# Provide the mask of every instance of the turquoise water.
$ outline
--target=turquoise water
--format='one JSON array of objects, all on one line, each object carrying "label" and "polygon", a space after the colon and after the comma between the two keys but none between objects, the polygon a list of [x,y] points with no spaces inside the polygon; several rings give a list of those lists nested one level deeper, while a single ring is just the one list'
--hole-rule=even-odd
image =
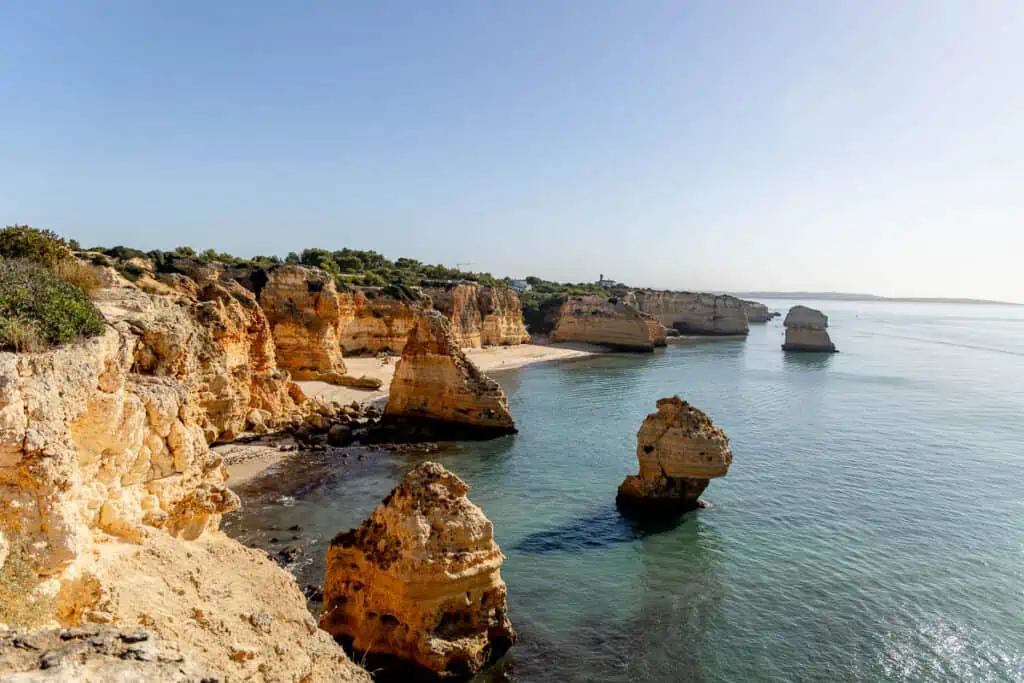
[{"label": "turquoise water", "polygon": [[[504,567],[512,619],[523,638],[507,659],[479,680],[557,681],[1024,681],[1024,308],[810,301],[829,314],[839,355],[783,355],[780,322],[754,327],[748,339],[672,347],[651,355],[621,355],[523,369],[497,376],[505,386],[521,434],[484,444],[461,444],[433,456],[472,484],[470,496],[489,515],[508,560]],[[299,523],[307,554],[294,568],[301,581],[320,582],[324,547],[333,534],[358,523],[417,459],[380,452],[363,460],[305,456],[238,490],[248,508],[228,521],[228,532],[262,546],[288,526]],[[636,468],[635,433],[657,398],[677,393],[706,411],[730,436],[735,459],[728,477],[713,481],[704,495],[713,504],[668,529],[640,529],[621,519],[614,506],[616,486]]]}]

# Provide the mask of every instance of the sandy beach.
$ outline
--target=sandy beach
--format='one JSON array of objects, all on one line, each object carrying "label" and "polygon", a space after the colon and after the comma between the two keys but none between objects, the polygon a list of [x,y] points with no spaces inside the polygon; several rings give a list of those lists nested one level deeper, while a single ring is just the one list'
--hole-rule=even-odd
[{"label": "sandy beach", "polygon": [[[481,349],[465,349],[465,353],[482,371],[489,372],[511,370],[533,364],[561,361],[607,353],[607,349],[599,346],[579,343],[552,343],[542,342],[505,347],[489,347]],[[347,357],[344,362],[351,375],[378,378],[384,383],[380,390],[367,390],[312,381],[298,383],[306,394],[327,401],[370,403],[383,407],[398,357],[377,358]],[[281,446],[294,448],[294,440],[287,436],[267,435],[257,441],[216,446],[211,449],[223,458],[229,474],[230,483],[236,485],[261,474],[274,465],[297,452],[293,450],[281,451]]]}]

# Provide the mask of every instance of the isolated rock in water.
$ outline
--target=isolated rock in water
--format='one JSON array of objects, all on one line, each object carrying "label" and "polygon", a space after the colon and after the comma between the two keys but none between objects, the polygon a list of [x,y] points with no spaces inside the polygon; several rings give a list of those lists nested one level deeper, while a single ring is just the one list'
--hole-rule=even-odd
[{"label": "isolated rock in water", "polygon": [[785,351],[820,352],[837,352],[836,347],[832,342],[827,331],[828,323],[828,317],[820,311],[798,304],[790,309],[784,321],[784,325],[786,329],[785,341],[782,347]]},{"label": "isolated rock in water", "polygon": [[333,276],[320,269],[289,265],[266,269],[266,282],[260,290],[259,301],[270,324],[276,348],[278,366],[289,371],[295,380],[318,380],[340,384],[346,375],[340,338],[341,309]]},{"label": "isolated rock in water", "polygon": [[753,301],[745,300],[741,300],[745,312],[749,323],[764,323],[780,315],[778,312],[770,311],[765,304]]},{"label": "isolated rock in water", "polygon": [[677,397],[660,399],[657,403],[658,412],[647,415],[637,435],[637,455],[640,467],[639,475],[628,475],[618,490],[617,503],[623,510],[642,516],[650,515],[679,514],[699,506],[698,499],[712,478],[725,476],[732,461],[727,435],[701,411]]},{"label": "isolated rock in water", "polygon": [[480,509],[466,497],[469,485],[437,463],[426,462],[413,469],[361,526],[336,536],[327,552],[323,611],[319,625],[360,656],[365,652],[370,670],[381,668],[396,680],[408,680],[430,674],[438,678],[468,678],[505,652],[516,638],[507,614],[506,587],[499,574],[504,557],[493,537],[493,526]]},{"label": "isolated rock in water", "polygon": [[569,296],[562,305],[552,336],[553,341],[570,342],[584,342],[608,346],[614,349],[630,351],[653,351],[654,347],[665,344],[665,329],[659,322],[637,309],[631,296],[623,298],[598,295]]},{"label": "isolated rock in water", "polygon": [[451,283],[435,283],[427,282],[423,292],[431,299],[434,308],[446,316],[451,323],[457,343],[462,347],[478,348],[482,346],[503,345],[516,345],[529,342],[530,338],[524,323],[521,303],[515,291],[511,288],[486,286],[473,282]]},{"label": "isolated rock in water", "polygon": [[744,301],[732,296],[703,293],[677,292],[649,290],[639,290],[633,293],[639,310],[652,316],[667,328],[672,327],[687,335],[735,336],[748,335],[749,328]]},{"label": "isolated rock in water", "polygon": [[516,432],[502,387],[478,369],[459,348],[448,320],[437,311],[425,311],[420,314],[396,367],[385,412],[388,418],[402,417],[433,422],[440,427],[449,427],[453,436],[491,436]]}]

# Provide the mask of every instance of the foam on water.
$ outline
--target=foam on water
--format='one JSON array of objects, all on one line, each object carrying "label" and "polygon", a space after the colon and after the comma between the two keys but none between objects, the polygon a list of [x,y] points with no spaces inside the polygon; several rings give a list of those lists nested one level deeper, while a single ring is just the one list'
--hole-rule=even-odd
[{"label": "foam on water", "polygon": [[[458,444],[430,456],[464,477],[473,486],[470,496],[490,516],[505,554],[512,618],[524,638],[507,659],[480,680],[555,681],[740,681],[923,680],[1024,681],[1024,426],[1024,311],[1016,308],[837,302],[821,302],[841,354],[827,356],[782,354],[779,321],[754,327],[749,339],[671,347],[652,355],[618,355],[501,374],[521,433],[489,443]],[[306,454],[285,462],[277,472],[240,488],[246,508],[228,519],[228,532],[258,546],[298,523],[310,563],[295,567],[301,582],[319,583],[327,538],[360,522],[418,459],[372,452],[365,461]],[[677,393],[707,412],[730,435],[735,461],[728,477],[714,481],[705,494],[714,505],[661,528],[641,528],[619,517],[613,503],[618,482],[636,468],[635,433],[657,398]]]}]

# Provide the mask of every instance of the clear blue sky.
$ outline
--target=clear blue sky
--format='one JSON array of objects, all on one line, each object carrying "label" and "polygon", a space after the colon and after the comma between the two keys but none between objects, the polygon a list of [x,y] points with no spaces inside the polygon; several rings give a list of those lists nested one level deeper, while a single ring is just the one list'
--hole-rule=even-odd
[{"label": "clear blue sky", "polygon": [[619,1],[588,0],[295,2],[155,0],[3,0],[0,17],[0,221],[47,227],[84,243],[166,249],[183,244],[246,255],[287,252],[309,246],[362,248],[508,275],[591,281],[600,273],[638,285],[710,289],[822,289],[901,295],[960,295],[1024,300],[1024,2],[987,0]]}]

